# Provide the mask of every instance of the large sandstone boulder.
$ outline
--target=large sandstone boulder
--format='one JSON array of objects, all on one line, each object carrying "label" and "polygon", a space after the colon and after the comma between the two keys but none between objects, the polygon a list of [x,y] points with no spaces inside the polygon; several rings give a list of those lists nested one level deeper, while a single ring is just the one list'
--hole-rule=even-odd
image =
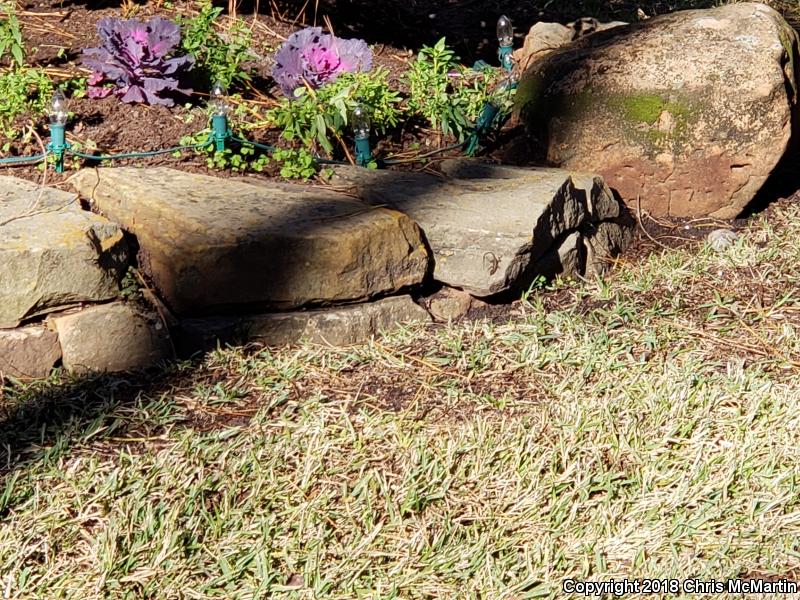
[{"label": "large sandstone boulder", "polygon": [[179,314],[204,313],[237,305],[252,305],[283,310],[305,306],[362,300],[395,292],[422,282],[428,273],[429,257],[417,225],[407,216],[391,209],[370,207],[350,197],[319,188],[298,185],[255,183],[186,173],[164,168],[116,168],[80,171],[72,181],[78,191],[93,202],[99,210],[136,236],[142,263],[170,307]]},{"label": "large sandstone boulder", "polygon": [[548,160],[550,165],[599,173],[635,211],[638,205],[653,215],[735,217],[748,205],[787,150],[792,127],[792,112],[798,96],[796,79],[797,35],[776,11],[760,3],[736,3],[712,9],[678,12],[591,35],[533,64],[523,76],[518,91],[515,119],[525,124],[532,141],[530,148],[546,150],[546,156],[524,158]]},{"label": "large sandstone boulder", "polygon": [[514,61],[518,68],[524,71],[531,67],[535,63],[564,46],[582,37],[624,25],[628,23],[616,21],[607,23],[602,23],[593,18],[587,17],[575,21],[566,25],[549,22],[538,22],[531,27],[523,42],[523,46],[513,53]]},{"label": "large sandstone boulder", "polygon": [[16,327],[20,322],[55,309],[80,302],[104,301],[117,296],[119,279],[127,261],[127,248],[120,228],[101,217],[82,210],[75,195],[51,188],[43,188],[33,183],[13,177],[0,177],[0,329]]},{"label": "large sandstone boulder", "polygon": [[[376,171],[347,167],[337,168],[334,184],[371,203],[394,208],[407,214],[419,224],[434,255],[433,278],[451,287],[465,290],[474,296],[487,297],[526,287],[539,275],[533,268],[542,257],[558,247],[561,241],[575,233],[573,248],[582,237],[579,233],[593,228],[595,223],[616,221],[620,215],[620,207],[601,177],[555,169],[524,169],[478,162],[473,160],[456,159],[442,162],[441,168],[447,179],[424,174]],[[555,272],[574,274],[582,273],[575,259]]]}]

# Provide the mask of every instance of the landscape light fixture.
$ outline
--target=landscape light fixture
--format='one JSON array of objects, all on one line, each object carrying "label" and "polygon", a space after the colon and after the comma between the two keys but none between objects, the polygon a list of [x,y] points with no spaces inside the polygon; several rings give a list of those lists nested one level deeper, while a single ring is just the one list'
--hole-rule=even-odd
[{"label": "landscape light fixture", "polygon": [[507,16],[503,15],[498,19],[497,26],[497,35],[499,47],[498,50],[498,56],[501,66],[508,71],[513,70],[513,59],[512,55],[513,49],[513,38],[514,32],[511,20]]},{"label": "landscape light fixture", "polygon": [[372,158],[370,146],[370,134],[371,124],[369,116],[361,106],[356,106],[353,112],[352,125],[355,142],[356,163],[360,166],[366,166],[371,162]]},{"label": "landscape light fixture", "polygon": [[510,92],[517,88],[519,78],[515,72],[511,71],[505,75],[494,91],[492,96],[486,104],[476,123],[476,129],[479,134],[483,134],[491,127],[497,116],[502,105],[508,100]]},{"label": "landscape light fixture", "polygon": [[65,128],[68,118],[68,106],[66,97],[60,89],[55,91],[52,97],[49,109],[49,118],[50,142],[47,146],[47,150],[55,155],[55,170],[59,173],[63,173],[63,158],[65,150],[69,147],[65,135]]},{"label": "landscape light fixture", "polygon": [[511,92],[518,87],[519,78],[517,73],[512,70],[507,73],[496,87],[483,109],[476,122],[475,128],[467,143],[465,154],[473,157],[479,148],[480,138],[484,135],[493,127],[502,107],[509,101]]},{"label": "landscape light fixture", "polygon": [[230,108],[228,101],[227,89],[222,82],[218,81],[212,86],[209,96],[209,106],[212,111],[212,134],[217,153],[225,150],[225,143],[230,135],[230,131],[228,127],[228,115]]}]

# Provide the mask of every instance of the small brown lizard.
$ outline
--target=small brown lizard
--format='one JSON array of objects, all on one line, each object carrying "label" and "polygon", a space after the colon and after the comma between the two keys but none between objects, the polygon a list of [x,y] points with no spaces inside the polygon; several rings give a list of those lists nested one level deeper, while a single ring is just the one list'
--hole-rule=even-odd
[{"label": "small brown lizard", "polygon": [[499,268],[500,261],[492,251],[486,251],[483,256],[483,265],[488,271],[490,275],[494,275]]}]

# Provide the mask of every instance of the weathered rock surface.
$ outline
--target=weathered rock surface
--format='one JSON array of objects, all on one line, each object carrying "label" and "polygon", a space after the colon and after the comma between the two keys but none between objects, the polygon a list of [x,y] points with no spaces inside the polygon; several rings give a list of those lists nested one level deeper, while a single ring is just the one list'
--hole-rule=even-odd
[{"label": "weathered rock surface", "polygon": [[634,209],[640,197],[642,209],[654,215],[735,217],[746,207],[784,154],[790,137],[793,107],[797,98],[797,35],[776,11],[761,3],[736,3],[712,9],[677,12],[589,36],[537,62],[523,75],[517,94],[516,118],[526,125],[533,147],[547,148],[546,161],[558,167],[596,172]]},{"label": "weathered rock surface", "polygon": [[428,311],[436,320],[446,322],[456,320],[466,316],[472,307],[474,299],[470,295],[463,291],[452,288],[445,287],[428,299]]},{"label": "weathered rock surface", "polygon": [[586,231],[583,236],[586,253],[586,266],[585,271],[588,273],[601,274],[607,271],[611,263],[610,259],[619,256],[628,246],[632,242],[634,235],[634,230],[631,223],[627,223],[622,219],[615,221],[607,221],[598,223]]},{"label": "weathered rock surface", "polygon": [[525,285],[531,267],[563,237],[587,224],[618,217],[620,207],[601,177],[552,169],[520,169],[464,160],[444,161],[441,169],[451,180],[421,174],[373,171],[339,167],[334,183],[373,204],[387,205],[407,214],[419,224],[434,255],[434,278],[452,287],[463,289],[478,297],[492,296]]},{"label": "weathered rock surface", "polygon": [[0,177],[0,328],[13,328],[28,318],[75,303],[107,300],[115,297],[118,292],[118,280],[127,260],[126,247],[122,232],[118,226],[101,217],[82,210],[75,195],[51,188],[44,189],[33,183],[13,177]]},{"label": "weathered rock surface", "polygon": [[582,18],[566,25],[548,22],[538,22],[531,27],[524,40],[523,46],[513,53],[515,63],[522,71],[526,70],[535,62],[542,59],[551,53],[575,40],[591,34],[628,24],[623,22],[616,22],[603,23],[593,18]]},{"label": "weathered rock surface", "polygon": [[556,276],[589,276],[602,274],[608,270],[613,258],[619,256],[626,249],[633,239],[634,233],[633,228],[622,219],[589,224],[579,231],[572,232],[533,265],[532,273],[550,279]]},{"label": "weathered rock surface", "polygon": [[61,350],[56,333],[41,324],[13,329],[0,330],[0,377],[5,376],[26,379],[46,378],[61,357]]},{"label": "weathered rock surface", "polygon": [[[535,183],[537,188],[531,191],[545,190],[548,194],[556,190],[553,184],[565,184],[568,177],[572,182],[578,203],[585,208],[585,216],[592,222],[618,218],[620,214],[620,206],[610,189],[601,177],[595,174],[577,171],[567,171],[562,169],[538,167],[533,169],[490,163],[469,159],[448,159],[440,162],[440,169],[446,176],[454,179],[467,181],[476,180],[513,180],[524,186]],[[543,200],[550,201],[545,194]]]},{"label": "weathered rock surface", "polygon": [[565,239],[555,246],[537,261],[532,270],[534,274],[549,279],[559,275],[564,277],[584,274],[586,263],[586,251],[584,245],[584,239],[580,232],[575,231],[567,235]]},{"label": "weathered rock surface", "polygon": [[57,332],[61,347],[64,367],[71,372],[81,374],[92,372],[114,372],[133,371],[151,367],[163,360],[170,358],[170,343],[166,330],[156,318],[129,304],[116,302],[87,308],[73,313],[52,317],[51,322]]},{"label": "weathered rock surface", "polygon": [[143,264],[172,310],[184,314],[207,312],[213,308],[247,304],[282,310],[304,306],[361,300],[397,291],[422,282],[429,269],[429,257],[416,224],[405,215],[390,209],[371,207],[346,196],[309,186],[255,183],[190,174],[164,168],[145,169],[119,168],[82,171],[72,180],[77,190],[95,203],[99,210],[137,236]]},{"label": "weathered rock surface", "polygon": [[212,347],[219,343],[238,343],[255,342],[273,346],[292,344],[304,339],[314,342],[341,346],[360,343],[381,332],[406,323],[431,321],[430,315],[407,295],[382,299],[369,303],[317,310],[229,317],[186,319],[181,324],[180,344],[184,353]]}]

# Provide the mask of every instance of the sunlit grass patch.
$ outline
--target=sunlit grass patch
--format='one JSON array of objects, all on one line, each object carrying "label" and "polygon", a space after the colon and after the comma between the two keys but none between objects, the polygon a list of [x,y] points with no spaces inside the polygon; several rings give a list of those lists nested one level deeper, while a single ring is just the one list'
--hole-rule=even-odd
[{"label": "sunlit grass patch", "polygon": [[532,291],[507,319],[405,328],[357,348],[333,349],[309,345],[284,350],[228,349],[148,382],[111,378],[87,382],[53,382],[4,391],[3,485],[0,489],[0,589],[10,598],[503,598],[558,597],[563,578],[600,580],[645,577],[719,579],[754,573],[798,579],[800,564],[800,498],[796,473],[800,454],[799,384],[800,260],[800,209],[790,203],[747,228],[733,247],[721,255],[703,244],[656,253],[640,264],[622,262],[606,280],[559,284],[556,290]]}]

